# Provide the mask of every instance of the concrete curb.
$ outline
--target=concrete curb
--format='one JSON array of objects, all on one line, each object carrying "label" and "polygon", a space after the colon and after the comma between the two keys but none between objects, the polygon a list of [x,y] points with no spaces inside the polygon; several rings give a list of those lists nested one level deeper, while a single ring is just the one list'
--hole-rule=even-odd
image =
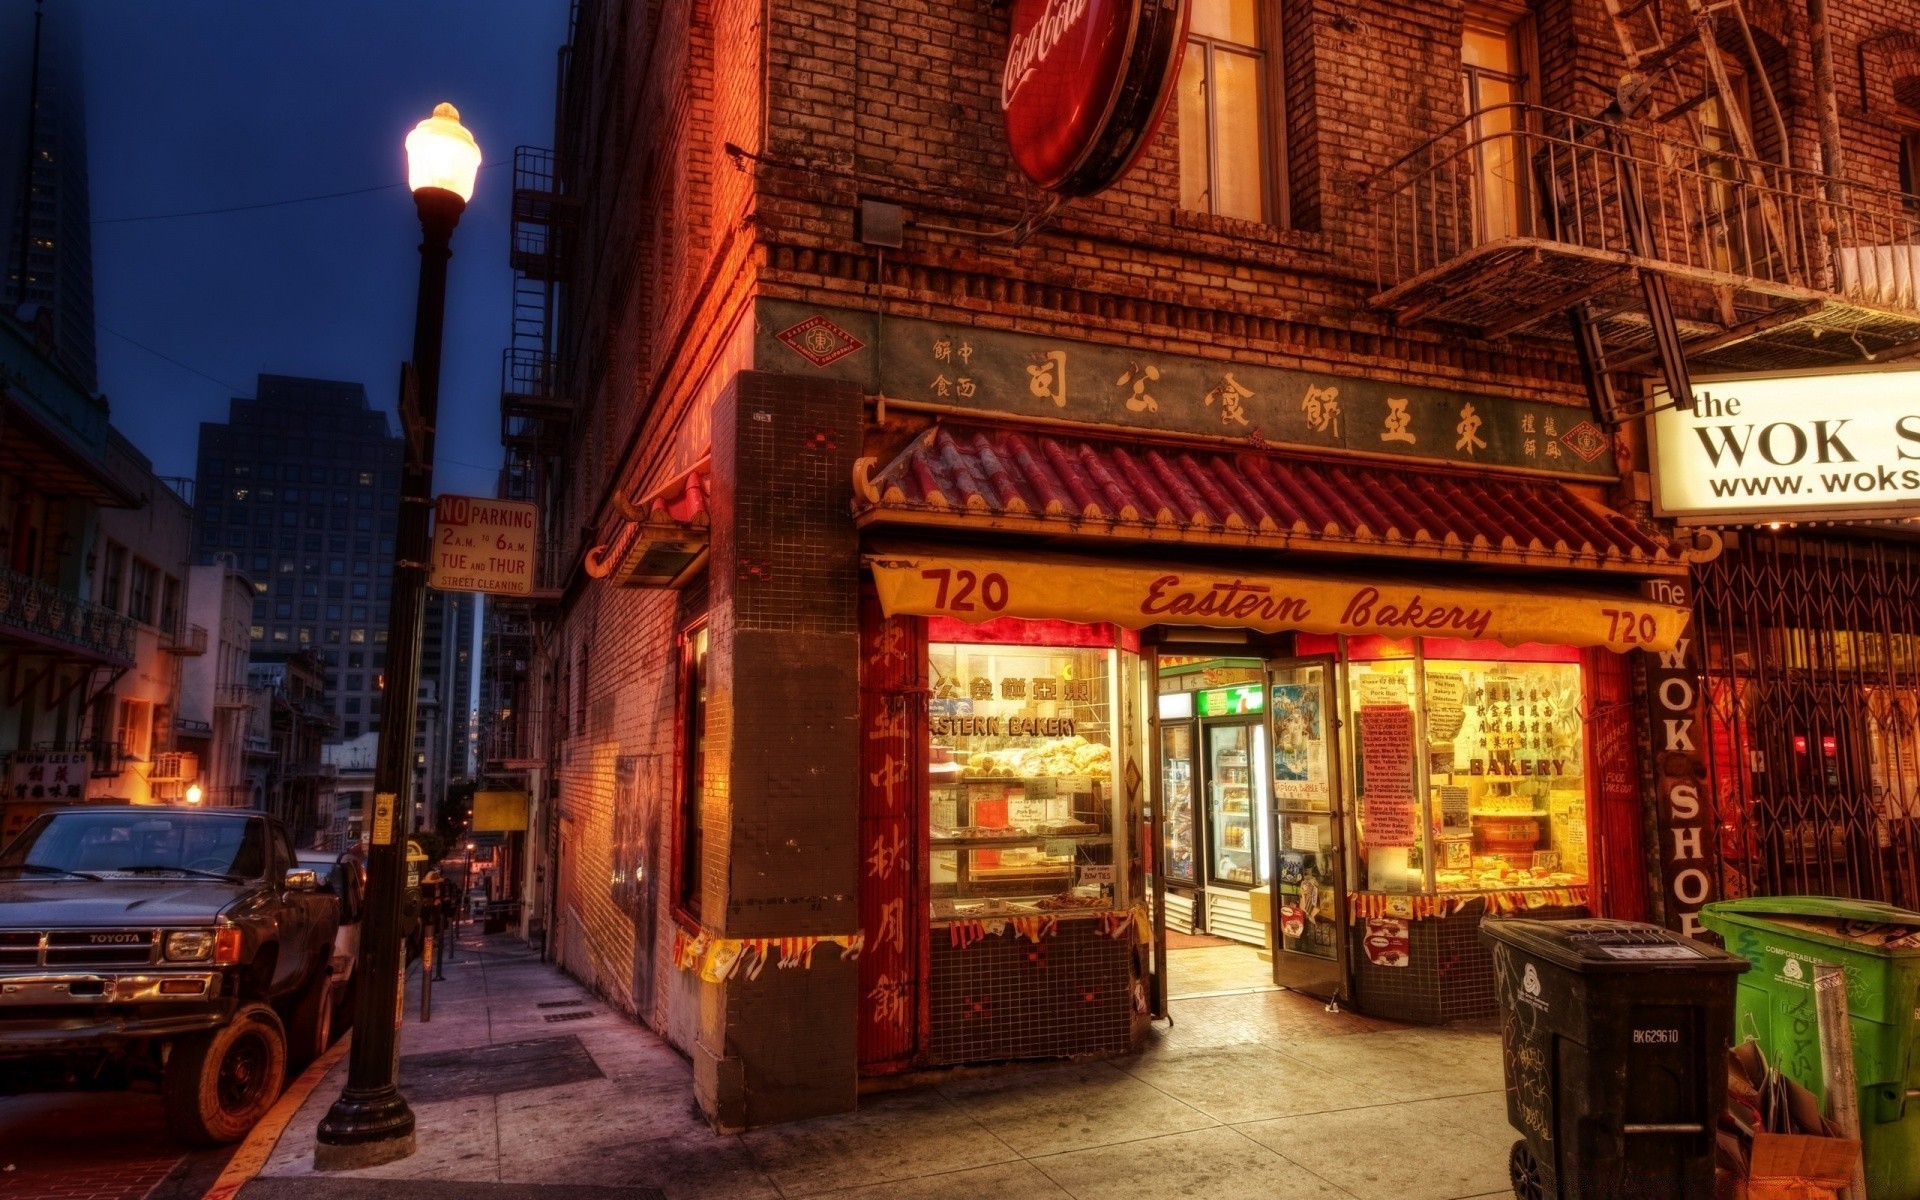
[{"label": "concrete curb", "polygon": [[233,1200],[241,1188],[253,1180],[268,1161],[287,1127],[312,1093],[349,1050],[353,1036],[350,1029],[333,1046],[306,1068],[250,1133],[204,1196],[202,1200]]}]

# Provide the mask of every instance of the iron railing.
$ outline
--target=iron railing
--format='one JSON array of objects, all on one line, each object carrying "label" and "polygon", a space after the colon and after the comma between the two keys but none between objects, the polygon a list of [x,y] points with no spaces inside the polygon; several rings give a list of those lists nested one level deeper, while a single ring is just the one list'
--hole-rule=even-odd
[{"label": "iron railing", "polygon": [[[1822,174],[1745,158],[1634,127],[1517,103],[1476,112],[1363,184],[1373,214],[1376,284],[1385,294],[1466,258],[1504,246],[1540,244],[1689,277],[1706,284],[1804,298],[1825,296],[1905,312],[1920,311],[1920,200],[1896,191],[1830,180]],[[1643,216],[1652,243],[1647,252],[1636,248],[1630,228]]]},{"label": "iron railing", "polygon": [[184,656],[197,656],[206,653],[209,639],[208,631],[204,626],[175,623],[162,631],[160,644],[163,651]]},{"label": "iron railing", "polygon": [[110,665],[132,667],[136,659],[135,624],[132,619],[85,600],[61,588],[0,567],[0,632],[11,631],[31,639],[71,647]]},{"label": "iron railing", "polygon": [[1695,629],[1704,650],[1707,778],[1718,809],[1725,895],[1796,894],[1851,896],[1920,908],[1920,653],[1920,549],[1896,543],[1744,535],[1740,544],[1699,569]]}]

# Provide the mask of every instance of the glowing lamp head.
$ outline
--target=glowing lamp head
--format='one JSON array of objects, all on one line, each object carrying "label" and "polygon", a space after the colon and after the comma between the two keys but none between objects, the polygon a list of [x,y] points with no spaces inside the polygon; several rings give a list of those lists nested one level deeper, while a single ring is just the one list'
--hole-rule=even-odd
[{"label": "glowing lamp head", "polygon": [[201,804],[204,794],[203,790],[199,784],[195,783],[188,786],[185,793],[186,803],[196,806]]},{"label": "glowing lamp head", "polygon": [[405,139],[410,190],[417,194],[426,189],[436,189],[456,194],[464,204],[471,199],[482,158],[481,151],[472,135],[460,122],[457,110],[450,103],[440,103],[431,116],[418,124]]}]

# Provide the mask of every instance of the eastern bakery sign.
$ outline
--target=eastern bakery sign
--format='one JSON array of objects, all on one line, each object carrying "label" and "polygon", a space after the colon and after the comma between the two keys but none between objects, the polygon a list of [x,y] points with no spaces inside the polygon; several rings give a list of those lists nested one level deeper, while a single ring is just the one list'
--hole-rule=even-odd
[{"label": "eastern bakery sign", "polygon": [[1010,150],[1017,165],[1038,187],[1067,196],[1091,196],[1120,179],[1142,153],[1164,111],[1186,37],[1189,0],[1014,0],[1000,97]]},{"label": "eastern bakery sign", "polygon": [[1741,523],[1774,519],[1879,518],[1920,515],[1920,371],[1869,370],[1843,373],[1781,375],[1697,383],[1692,410],[1661,409],[1652,420],[1657,512],[1688,523]]},{"label": "eastern bakery sign", "polygon": [[1161,624],[1334,634],[1493,639],[1512,646],[1532,642],[1628,649],[1668,650],[1682,634],[1689,616],[1688,608],[1629,597],[1535,587],[1525,592],[1400,581],[1129,566],[1021,556],[893,555],[880,553],[870,558],[881,605],[887,615],[945,616],[973,623],[1002,617],[1111,623],[1135,629]]}]

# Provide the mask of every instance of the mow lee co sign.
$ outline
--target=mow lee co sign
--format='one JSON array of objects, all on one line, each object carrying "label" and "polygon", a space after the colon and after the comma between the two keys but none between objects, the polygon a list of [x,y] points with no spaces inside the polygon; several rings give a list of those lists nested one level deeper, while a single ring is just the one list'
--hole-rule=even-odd
[{"label": "mow lee co sign", "polygon": [[1088,196],[1103,190],[1125,175],[1146,147],[1164,112],[1186,40],[1190,0],[1014,0],[1000,98],[1014,163],[1039,187],[1063,196]]},{"label": "mow lee co sign", "polygon": [[1787,374],[1697,382],[1692,410],[1662,409],[1652,420],[1656,512],[1687,524],[1742,523],[1772,520],[1890,518],[1920,515],[1920,370],[1869,369],[1855,372]]},{"label": "mow lee co sign", "polygon": [[530,503],[442,494],[437,500],[429,587],[442,590],[481,592],[521,596],[530,595],[534,588],[537,505]]}]

